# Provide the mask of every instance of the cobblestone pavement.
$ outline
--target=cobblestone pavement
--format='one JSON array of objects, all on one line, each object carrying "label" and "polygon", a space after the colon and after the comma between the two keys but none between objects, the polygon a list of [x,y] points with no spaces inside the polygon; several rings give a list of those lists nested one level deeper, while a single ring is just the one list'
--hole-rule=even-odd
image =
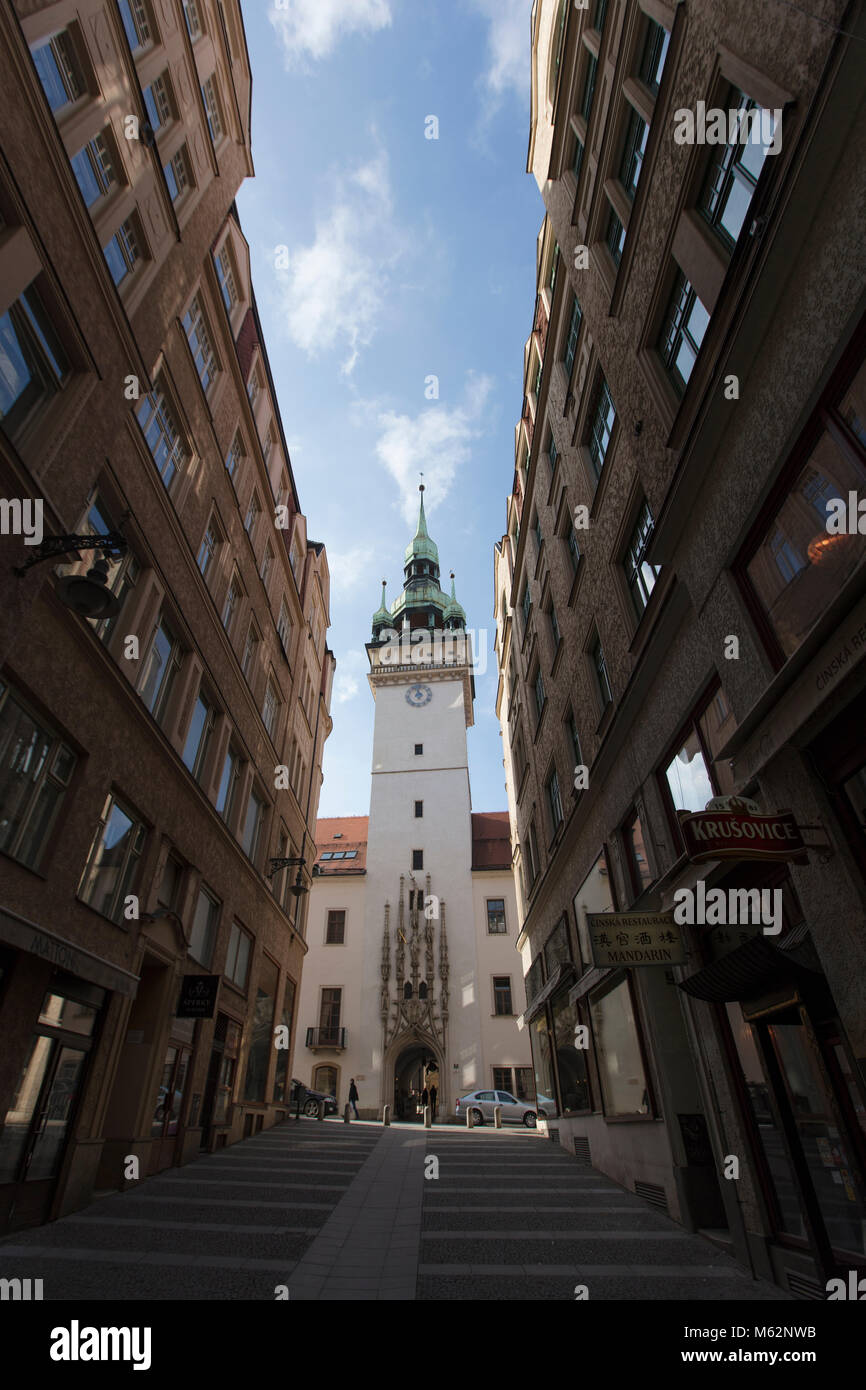
[{"label": "cobblestone pavement", "polygon": [[586,1284],[590,1300],[786,1300],[789,1296],[771,1284],[753,1280],[730,1258],[534,1132],[392,1125],[294,1120],[178,1169],[144,1180],[133,1189],[101,1198],[82,1212],[0,1241],[0,1278],[42,1278],[45,1300],[274,1300],[276,1286],[287,1285],[292,1300],[425,1300],[575,1299],[575,1285]]}]

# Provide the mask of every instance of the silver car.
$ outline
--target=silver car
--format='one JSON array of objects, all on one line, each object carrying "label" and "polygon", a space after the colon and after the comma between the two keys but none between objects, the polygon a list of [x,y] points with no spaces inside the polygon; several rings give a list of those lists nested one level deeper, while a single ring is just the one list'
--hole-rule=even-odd
[{"label": "silver car", "polygon": [[[471,1110],[474,1124],[482,1124],[486,1121],[492,1121],[495,1106],[500,1105],[503,1122],[523,1123],[527,1128],[535,1127],[538,1113],[538,1107],[530,1103],[518,1100],[510,1093],[499,1090],[479,1090],[458,1099],[456,1103],[456,1116],[465,1122],[466,1113]],[[542,1107],[542,1116],[546,1113]]]}]

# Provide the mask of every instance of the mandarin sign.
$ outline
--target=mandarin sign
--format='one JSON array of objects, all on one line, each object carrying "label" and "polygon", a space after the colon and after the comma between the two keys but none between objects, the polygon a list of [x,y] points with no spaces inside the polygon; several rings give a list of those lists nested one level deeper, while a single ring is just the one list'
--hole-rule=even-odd
[{"label": "mandarin sign", "polygon": [[718,859],[791,861],[808,864],[805,845],[793,814],[789,812],[772,815],[761,815],[738,809],[718,809],[695,813],[679,813],[679,820],[689,860],[695,862]]},{"label": "mandarin sign", "polygon": [[586,913],[593,961],[596,967],[665,965],[685,964],[686,959],[682,931],[671,912],[651,912],[611,913]]}]

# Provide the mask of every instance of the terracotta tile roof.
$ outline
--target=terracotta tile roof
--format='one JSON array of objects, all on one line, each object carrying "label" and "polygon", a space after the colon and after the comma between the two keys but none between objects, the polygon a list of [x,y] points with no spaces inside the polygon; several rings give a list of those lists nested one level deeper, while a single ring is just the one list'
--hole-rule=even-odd
[{"label": "terracotta tile roof", "polygon": [[[355,873],[365,871],[368,827],[368,816],[351,816],[336,818],[318,818],[316,833],[317,857],[315,862],[320,874]],[[345,856],[348,852],[353,858],[328,859],[322,860],[322,854],[339,854]]]},{"label": "terracotta tile roof", "polygon": [[508,811],[485,813],[472,813],[472,869],[510,869],[512,861],[512,852]]}]

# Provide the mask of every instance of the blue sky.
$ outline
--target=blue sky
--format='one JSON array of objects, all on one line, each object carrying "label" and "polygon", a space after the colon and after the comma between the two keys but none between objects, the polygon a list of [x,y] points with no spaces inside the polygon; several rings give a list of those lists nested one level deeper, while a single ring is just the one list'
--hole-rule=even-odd
[{"label": "blue sky", "polygon": [[[417,517],[419,471],[423,470],[429,530],[439,547],[443,587],[452,568],[470,628],[487,629],[488,671],[476,677],[475,726],[469,733],[472,798],[475,810],[506,809],[502,747],[494,706],[493,546],[505,528],[505,501],[513,474],[514,426],[522,408],[522,355],[534,307],[535,241],[544,211],[535,183],[525,171],[529,121],[529,0],[288,0],[279,10],[273,0],[247,0],[243,9],[253,73],[253,153],[257,174],[237,197],[241,221],[251,248],[254,282],[298,490],[312,538],[326,542],[332,575],[330,644],[338,661],[332,709],[334,728],[326,747],[320,816],[368,812],[374,704],[366,677],[365,648],[385,576],[391,602],[401,589],[403,555]],[[427,117],[438,118],[438,140],[424,138]],[[438,376],[439,399],[425,397],[425,382]],[[276,247],[288,247],[288,268],[277,269]]]}]

